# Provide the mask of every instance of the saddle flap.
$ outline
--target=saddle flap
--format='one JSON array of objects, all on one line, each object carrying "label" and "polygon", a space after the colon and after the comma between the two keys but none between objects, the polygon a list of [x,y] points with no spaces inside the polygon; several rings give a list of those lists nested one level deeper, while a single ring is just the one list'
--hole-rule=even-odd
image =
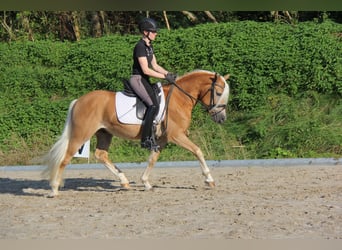
[{"label": "saddle flap", "polygon": [[138,98],[136,98],[136,115],[138,119],[143,120],[144,118],[145,113],[147,108],[145,104]]},{"label": "saddle flap", "polygon": [[[116,110],[118,118],[121,123],[128,124],[141,124],[144,118],[145,113],[147,108],[143,102],[134,94],[133,96],[129,96],[131,92],[129,91],[130,87],[129,85],[125,88],[125,91],[119,92],[116,93]],[[152,85],[156,93],[157,99],[160,104],[158,115],[156,116],[156,120],[159,124],[159,122],[164,119],[165,98],[161,83],[157,83]],[[123,79],[124,85],[129,84],[128,81]],[[127,88],[127,92],[126,89]]]},{"label": "saddle flap", "polygon": [[[146,106],[141,99],[137,97],[136,100],[136,115],[138,119],[143,120],[144,118],[145,113],[147,108]],[[153,84],[154,93],[156,94],[157,100],[160,105],[161,102],[161,98],[160,89],[157,85],[155,88]]]}]

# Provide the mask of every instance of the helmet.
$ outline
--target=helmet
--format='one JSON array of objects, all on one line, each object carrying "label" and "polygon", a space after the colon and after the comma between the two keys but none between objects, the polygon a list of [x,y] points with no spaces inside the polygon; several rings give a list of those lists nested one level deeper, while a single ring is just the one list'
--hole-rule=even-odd
[{"label": "helmet", "polygon": [[144,30],[154,32],[158,31],[158,28],[156,22],[151,18],[146,18],[142,19],[139,23],[139,28],[140,32],[143,32]]}]

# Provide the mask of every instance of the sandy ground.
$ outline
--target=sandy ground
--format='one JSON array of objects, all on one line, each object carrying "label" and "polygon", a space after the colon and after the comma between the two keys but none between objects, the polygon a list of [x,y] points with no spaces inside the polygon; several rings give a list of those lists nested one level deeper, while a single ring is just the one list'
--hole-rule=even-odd
[{"label": "sandy ground", "polygon": [[216,188],[212,190],[205,187],[204,180],[199,168],[155,168],[150,176],[151,184],[155,186],[153,191],[144,191],[139,179],[144,169],[122,169],[131,182],[132,190],[126,191],[120,189],[119,183],[106,168],[93,170],[66,170],[65,175],[66,181],[59,197],[51,199],[45,196],[50,192],[47,180],[42,180],[39,171],[10,171],[0,170],[0,239],[152,239],[295,239],[342,239],[342,166],[332,166],[251,167],[211,167],[212,174],[216,181]]}]

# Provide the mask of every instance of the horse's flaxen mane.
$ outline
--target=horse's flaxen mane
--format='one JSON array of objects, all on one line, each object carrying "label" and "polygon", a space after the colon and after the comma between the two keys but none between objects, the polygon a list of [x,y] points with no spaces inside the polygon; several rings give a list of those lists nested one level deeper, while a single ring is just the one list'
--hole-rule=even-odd
[{"label": "horse's flaxen mane", "polygon": [[198,69],[191,71],[187,73],[186,73],[183,75],[177,78],[180,79],[184,78],[194,73],[202,73],[200,72],[205,73],[216,73],[211,71],[205,70]]},{"label": "horse's flaxen mane", "polygon": [[[216,73],[211,71],[205,70],[197,69],[186,73],[183,75],[177,77],[177,81],[178,80],[185,78],[194,73],[207,73],[212,74]],[[171,83],[167,83],[163,84],[163,86],[170,86],[173,84]]]}]

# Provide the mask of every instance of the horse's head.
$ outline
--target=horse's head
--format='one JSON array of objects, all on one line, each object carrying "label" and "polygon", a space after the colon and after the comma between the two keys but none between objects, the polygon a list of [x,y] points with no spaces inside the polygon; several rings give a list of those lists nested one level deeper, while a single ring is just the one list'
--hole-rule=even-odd
[{"label": "horse's head", "polygon": [[[192,100],[194,105],[199,101],[203,106],[209,113],[214,121],[218,123],[223,123],[226,119],[226,110],[229,94],[229,86],[226,81],[229,77],[229,75],[222,76],[214,72],[203,70],[195,70],[177,79],[176,83],[174,84],[181,92],[187,96]],[[192,82],[192,84],[187,84],[188,82]]]},{"label": "horse's head", "polygon": [[210,77],[211,81],[211,85],[208,90],[203,91],[199,99],[207,110],[211,116],[214,121],[218,123],[223,123],[226,119],[226,110],[229,94],[229,86],[226,81],[229,77],[229,75],[222,76],[216,73],[213,73],[213,77]]}]

